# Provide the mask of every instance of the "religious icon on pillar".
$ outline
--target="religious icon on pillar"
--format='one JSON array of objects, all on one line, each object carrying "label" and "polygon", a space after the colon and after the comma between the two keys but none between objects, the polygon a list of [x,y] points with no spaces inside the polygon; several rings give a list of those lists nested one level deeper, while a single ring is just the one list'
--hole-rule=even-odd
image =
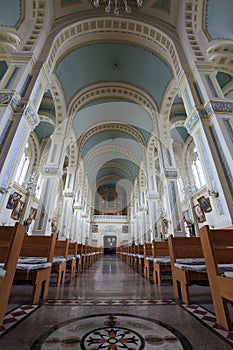
[{"label": "religious icon on pillar", "polygon": [[23,205],[24,205],[23,201],[19,200],[16,205],[12,211],[12,213],[10,217],[14,220],[19,220],[22,212],[23,210]]},{"label": "religious icon on pillar", "polygon": [[204,213],[200,205],[201,204],[198,204],[194,206],[194,210],[196,217],[198,223],[201,223],[206,221],[206,218]]},{"label": "religious icon on pillar", "polygon": [[200,205],[202,209],[205,213],[208,213],[212,211],[212,208],[210,203],[210,199],[203,196],[198,199],[197,200]]},{"label": "religious icon on pillar", "polygon": [[22,195],[16,192],[12,192],[14,193],[10,194],[8,201],[6,205],[6,208],[9,209],[14,209],[14,208],[17,204],[20,199],[21,199]]}]

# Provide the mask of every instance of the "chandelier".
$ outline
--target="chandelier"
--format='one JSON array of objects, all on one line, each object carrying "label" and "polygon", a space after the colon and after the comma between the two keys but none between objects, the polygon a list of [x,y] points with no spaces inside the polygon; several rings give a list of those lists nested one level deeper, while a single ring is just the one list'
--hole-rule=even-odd
[{"label": "chandelier", "polygon": [[[128,5],[128,0],[105,0],[106,3],[107,1],[107,5],[105,7],[105,11],[106,13],[110,13],[112,8],[113,10],[114,15],[118,16],[120,12],[120,7],[123,3],[126,14],[127,13],[131,13],[131,6]],[[97,0],[93,0],[93,3],[95,7],[99,7],[101,1]],[[137,4],[138,7],[141,7],[143,3],[143,0],[134,0]]]}]

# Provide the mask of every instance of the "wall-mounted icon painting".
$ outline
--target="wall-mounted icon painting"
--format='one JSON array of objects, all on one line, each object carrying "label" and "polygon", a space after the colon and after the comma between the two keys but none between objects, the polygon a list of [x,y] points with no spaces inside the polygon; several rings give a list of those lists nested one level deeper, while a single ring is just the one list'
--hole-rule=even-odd
[{"label": "wall-mounted icon painting", "polygon": [[14,193],[10,194],[8,201],[6,205],[6,208],[9,209],[13,209],[21,198],[22,196],[22,195],[16,192],[12,192]]},{"label": "wall-mounted icon painting", "polygon": [[22,212],[24,203],[20,200],[19,200],[16,205],[13,209],[11,214],[11,218],[14,220],[19,220]]},{"label": "wall-mounted icon painting", "polygon": [[212,211],[212,208],[210,203],[210,199],[203,196],[198,199],[197,200],[200,205],[202,209],[205,213],[208,213]]},{"label": "wall-mounted icon painting", "polygon": [[194,210],[196,217],[198,223],[202,223],[202,222],[206,221],[205,215],[200,205],[201,204],[198,204],[194,206]]}]

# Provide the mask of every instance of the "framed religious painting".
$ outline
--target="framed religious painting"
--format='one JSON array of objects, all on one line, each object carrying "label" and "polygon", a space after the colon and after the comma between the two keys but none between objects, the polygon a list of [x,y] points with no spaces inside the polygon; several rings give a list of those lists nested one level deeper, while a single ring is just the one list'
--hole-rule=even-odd
[{"label": "framed religious painting", "polygon": [[201,223],[206,221],[205,213],[203,211],[200,205],[201,204],[198,204],[194,206],[194,212],[198,223]]},{"label": "framed religious painting", "polygon": [[123,225],[122,228],[122,233],[128,233],[128,225]]},{"label": "framed religious painting", "polygon": [[16,205],[13,209],[10,217],[14,220],[19,220],[23,209],[24,202],[20,200],[19,200]]},{"label": "framed religious painting", "polygon": [[197,200],[200,205],[202,209],[205,213],[208,213],[212,211],[211,202],[210,204],[210,199],[203,196],[198,199]]},{"label": "framed religious painting", "polygon": [[12,192],[14,193],[10,194],[8,201],[6,205],[6,208],[9,209],[14,209],[14,208],[18,202],[22,197],[22,195],[16,192]]},{"label": "framed religious painting", "polygon": [[37,212],[37,209],[32,207],[31,206],[29,213],[29,217],[31,220],[35,220]]},{"label": "framed religious painting", "polygon": [[98,233],[98,225],[94,224],[92,226],[92,232],[94,233]]}]

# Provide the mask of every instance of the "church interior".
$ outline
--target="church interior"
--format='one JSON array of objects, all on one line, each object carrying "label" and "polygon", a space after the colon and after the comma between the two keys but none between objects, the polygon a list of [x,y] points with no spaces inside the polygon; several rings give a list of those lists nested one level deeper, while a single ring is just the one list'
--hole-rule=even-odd
[{"label": "church interior", "polygon": [[0,25],[0,349],[40,350],[72,348],[86,350],[102,349],[111,350],[130,349],[230,350],[233,346],[233,56],[233,0],[10,0],[1,2]]}]

